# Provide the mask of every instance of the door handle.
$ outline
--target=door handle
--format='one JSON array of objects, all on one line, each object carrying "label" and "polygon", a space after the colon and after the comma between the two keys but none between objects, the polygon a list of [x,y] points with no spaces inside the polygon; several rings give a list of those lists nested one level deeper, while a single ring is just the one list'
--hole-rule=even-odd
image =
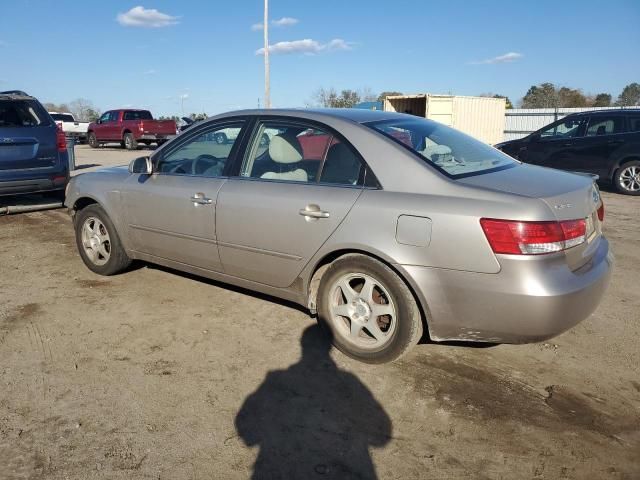
[{"label": "door handle", "polygon": [[313,219],[328,218],[330,217],[330,213],[326,211],[321,210],[319,206],[314,204],[309,204],[303,209],[299,209],[299,214],[303,216],[308,220]]},{"label": "door handle", "polygon": [[213,199],[205,197],[204,193],[198,192],[192,196],[190,200],[195,205],[209,205],[213,203]]}]

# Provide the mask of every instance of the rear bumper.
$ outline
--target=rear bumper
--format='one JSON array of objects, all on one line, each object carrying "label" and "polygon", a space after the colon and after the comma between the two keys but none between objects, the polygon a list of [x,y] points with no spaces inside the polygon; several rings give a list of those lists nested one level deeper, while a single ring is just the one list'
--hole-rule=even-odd
[{"label": "rear bumper", "polygon": [[459,340],[504,343],[527,343],[545,340],[566,331],[589,316],[598,306],[607,288],[614,262],[607,240],[602,236],[597,250],[589,262],[576,271],[570,271],[562,253],[547,258],[500,256],[501,270],[498,274],[486,274],[413,266],[396,266],[409,278],[425,309],[430,335],[433,340]]},{"label": "rear bumper", "polygon": [[147,134],[149,133],[141,135],[135,140],[140,141],[149,141],[168,140],[176,136],[174,135],[176,134]]},{"label": "rear bumper", "polygon": [[36,173],[32,171],[20,172],[16,171],[12,172],[0,171],[0,196],[4,196],[45,192],[64,190],[69,181],[69,172],[67,168],[58,170],[49,170],[45,173]]}]

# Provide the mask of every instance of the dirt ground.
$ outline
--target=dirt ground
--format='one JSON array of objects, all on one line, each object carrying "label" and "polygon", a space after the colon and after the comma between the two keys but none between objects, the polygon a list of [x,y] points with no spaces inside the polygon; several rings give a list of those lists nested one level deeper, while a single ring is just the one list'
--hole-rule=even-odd
[{"label": "dirt ground", "polygon": [[[605,230],[617,258],[612,284],[601,306],[589,319],[549,343],[517,346],[501,345],[481,348],[459,345],[421,344],[398,363],[379,366],[362,365],[328,348],[314,326],[316,321],[295,306],[214,282],[143,264],[122,275],[106,278],[90,273],[77,254],[70,221],[64,209],[0,217],[0,479],[176,479],[312,478],[451,479],[640,479],[640,199],[604,192],[607,211]],[[78,147],[78,165],[125,163],[141,153]],[[285,476],[275,474],[278,467],[285,467]]]}]

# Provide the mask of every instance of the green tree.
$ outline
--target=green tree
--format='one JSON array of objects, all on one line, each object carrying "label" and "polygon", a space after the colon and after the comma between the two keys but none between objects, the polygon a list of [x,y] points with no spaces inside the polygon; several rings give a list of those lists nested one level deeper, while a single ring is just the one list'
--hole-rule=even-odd
[{"label": "green tree", "polygon": [[616,102],[616,106],[633,106],[640,105],[640,84],[635,82],[625,86],[623,90],[619,96]]},{"label": "green tree", "polygon": [[543,83],[537,86],[531,86],[521,101],[522,108],[551,108],[559,106],[556,89],[554,83]]},{"label": "green tree", "polygon": [[607,107],[611,106],[612,97],[611,94],[605,93],[598,93],[593,100],[592,105],[594,107]]},{"label": "green tree", "polygon": [[588,107],[587,97],[579,90],[566,87],[562,87],[557,91],[558,101],[558,107],[576,108],[581,107]]}]

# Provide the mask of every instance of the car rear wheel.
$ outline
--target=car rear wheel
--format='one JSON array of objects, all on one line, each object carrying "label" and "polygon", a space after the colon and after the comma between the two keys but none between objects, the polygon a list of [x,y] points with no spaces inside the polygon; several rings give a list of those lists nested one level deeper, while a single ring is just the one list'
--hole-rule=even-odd
[{"label": "car rear wheel", "polygon": [[318,295],[318,315],[320,323],[331,333],[334,345],[348,356],[367,363],[381,363],[393,361],[401,357],[417,343],[422,335],[422,323],[419,309],[412,294],[402,279],[388,266],[372,258],[362,255],[347,255],[336,260],[327,270],[321,279]]},{"label": "car rear wheel", "polygon": [[640,195],[640,161],[634,160],[623,165],[617,170],[614,176],[614,183],[618,191],[624,194],[637,196]]},{"label": "car rear wheel", "polygon": [[90,132],[88,136],[88,143],[91,148],[98,148],[99,145],[96,138],[95,133],[91,132]]},{"label": "car rear wheel", "polygon": [[94,204],[88,206],[77,213],[75,220],[76,243],[81,257],[86,266],[92,271],[101,275],[112,275],[121,271],[128,267],[131,262],[122,245],[115,228],[108,216],[100,206]]},{"label": "car rear wheel", "polygon": [[215,142],[218,144],[226,144],[228,140],[226,134],[222,133],[217,133],[215,136]]},{"label": "car rear wheel", "polygon": [[124,146],[127,150],[135,150],[139,147],[137,142],[131,133],[126,133],[123,138]]}]

